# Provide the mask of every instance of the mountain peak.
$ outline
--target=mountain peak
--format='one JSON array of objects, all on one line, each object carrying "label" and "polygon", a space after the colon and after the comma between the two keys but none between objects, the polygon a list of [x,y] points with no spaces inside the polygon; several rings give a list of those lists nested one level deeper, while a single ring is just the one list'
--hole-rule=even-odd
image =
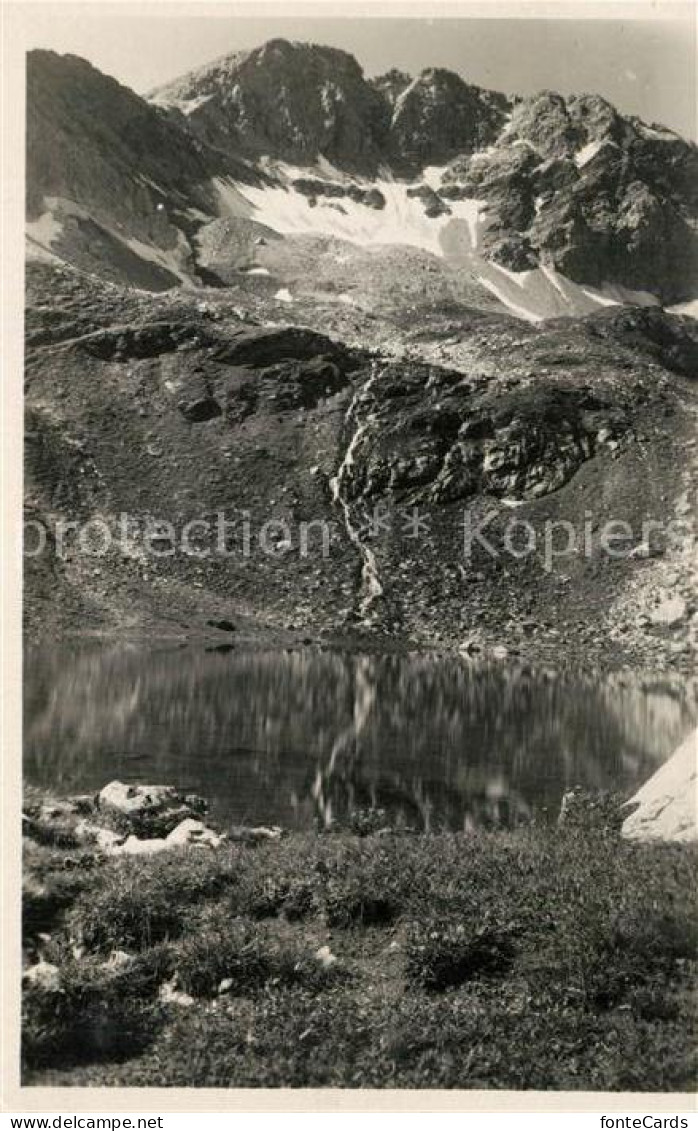
[{"label": "mountain peak", "polygon": [[362,69],[353,56],[341,49],[275,38],[250,51],[229,55],[156,90],[149,96],[154,103],[185,114],[193,127],[209,144],[254,156],[264,154],[299,163],[312,163],[320,155],[344,167],[374,170],[380,161],[389,112],[385,99],[364,77]]}]

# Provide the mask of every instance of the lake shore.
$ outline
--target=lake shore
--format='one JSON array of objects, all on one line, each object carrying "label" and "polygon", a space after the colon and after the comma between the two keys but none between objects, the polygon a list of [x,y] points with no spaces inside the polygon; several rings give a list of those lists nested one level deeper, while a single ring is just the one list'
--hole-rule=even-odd
[{"label": "lake shore", "polygon": [[[696,1084],[688,1031],[695,1025],[695,845],[629,843],[620,837],[616,806],[601,800],[574,808],[561,825],[486,832],[417,834],[388,826],[379,811],[356,813],[347,826],[330,832],[282,834],[277,829],[210,829],[196,799],[178,799],[179,807],[135,804],[126,813],[114,789],[97,817],[94,798],[63,799],[29,788],[25,799],[23,1072],[25,1084],[160,1086],[414,1087],[684,1091]],[[166,845],[133,855],[124,845],[168,840],[185,823],[189,832]]]}]

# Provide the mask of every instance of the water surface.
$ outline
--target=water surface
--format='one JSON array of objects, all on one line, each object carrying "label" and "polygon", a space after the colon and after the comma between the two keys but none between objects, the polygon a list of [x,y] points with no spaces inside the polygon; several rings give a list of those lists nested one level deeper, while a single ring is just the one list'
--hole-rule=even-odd
[{"label": "water surface", "polygon": [[96,790],[112,779],[170,784],[205,795],[217,819],[239,823],[279,823],[286,827],[306,827],[344,817],[353,809],[379,805],[415,828],[512,826],[535,817],[556,816],[563,791],[573,786],[631,791],[647,779],[697,722],[695,691],[678,677],[657,678],[536,672],[521,666],[476,664],[457,656],[347,654],[318,650],[220,653],[190,648],[154,650],[94,646],[29,650],[25,663],[25,776],[29,782],[67,791]]}]

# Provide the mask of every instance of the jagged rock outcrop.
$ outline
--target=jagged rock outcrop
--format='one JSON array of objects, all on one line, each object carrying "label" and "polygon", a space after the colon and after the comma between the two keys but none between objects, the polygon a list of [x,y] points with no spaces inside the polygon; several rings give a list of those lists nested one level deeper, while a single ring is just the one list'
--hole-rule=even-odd
[{"label": "jagged rock outcrop", "polygon": [[444,198],[473,197],[487,201],[488,221],[485,243],[491,257],[517,273],[540,261],[579,283],[600,286],[612,282],[638,292],[645,291],[670,304],[695,293],[698,288],[698,250],[697,219],[698,149],[670,131],[622,117],[604,98],[588,95],[563,97],[553,92],[518,101],[509,123],[488,151],[454,161],[444,175],[441,194]]},{"label": "jagged rock outcrop", "polygon": [[489,143],[501,129],[509,104],[505,96],[467,84],[459,75],[444,69],[426,69],[416,79],[394,70],[369,82],[353,57],[338,49],[278,39],[250,52],[231,55],[154,91],[150,100],[185,116],[193,133],[222,150],[269,156],[308,165],[321,156],[344,169],[372,174],[385,163],[405,172],[417,170],[425,164],[439,164]]},{"label": "jagged rock outcrop", "polygon": [[412,75],[394,68],[384,74],[373,78],[369,80],[372,85],[386,100],[393,109],[397,99],[412,82]]},{"label": "jagged rock outcrop", "polygon": [[656,308],[619,308],[615,307],[584,319],[583,328],[591,337],[614,340],[624,347],[636,350],[639,356],[654,361],[669,371],[683,375],[694,380],[698,380],[698,324],[695,319],[679,316],[667,317],[664,312]]},{"label": "jagged rock outcrop", "polygon": [[483,383],[470,381],[464,374],[421,366],[396,364],[386,369],[381,379],[363,397],[356,416],[360,434],[354,449],[345,490],[351,499],[376,500],[387,494],[410,503],[433,504],[466,499],[481,494],[518,501],[543,496],[560,488],[598,449],[620,437],[628,426],[623,408],[605,399],[552,384],[543,389],[527,383],[524,387],[498,388],[496,396]]},{"label": "jagged rock outcrop", "polygon": [[503,126],[508,105],[506,97],[469,85],[458,75],[445,69],[427,69],[409,84],[395,100],[390,128],[390,153],[396,168],[414,172],[428,165],[441,165],[457,155],[470,153],[490,144]]},{"label": "jagged rock outcrop", "polygon": [[293,189],[307,197],[309,204],[315,207],[318,197],[325,197],[335,200],[340,200],[345,198],[372,208],[381,209],[385,207],[385,197],[381,190],[374,186],[369,188],[363,187],[355,183],[342,184],[317,178],[296,178],[292,183]]},{"label": "jagged rock outcrop", "polygon": [[256,155],[268,155],[298,163],[313,163],[320,154],[344,168],[374,171],[382,159],[389,112],[385,100],[365,79],[360,66],[350,54],[337,49],[275,39],[252,51],[227,56],[153,92],[151,100],[185,114],[192,131],[219,149]]}]

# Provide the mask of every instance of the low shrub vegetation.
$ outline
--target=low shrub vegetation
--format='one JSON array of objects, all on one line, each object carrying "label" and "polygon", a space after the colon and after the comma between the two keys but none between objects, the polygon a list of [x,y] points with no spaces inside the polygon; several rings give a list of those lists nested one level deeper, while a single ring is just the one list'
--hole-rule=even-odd
[{"label": "low shrub vegetation", "polygon": [[578,818],[556,829],[528,828],[509,833],[403,835],[362,814],[356,828],[332,833],[293,835],[271,843],[173,850],[154,857],[112,859],[41,839],[27,839],[25,931],[28,970],[38,962],[49,964],[46,982],[28,975],[24,994],[24,1078],[27,1083],[141,1086],[288,1086],[692,1090],[697,1082],[692,1058],[696,971],[695,849],[690,846],[633,844]]}]

